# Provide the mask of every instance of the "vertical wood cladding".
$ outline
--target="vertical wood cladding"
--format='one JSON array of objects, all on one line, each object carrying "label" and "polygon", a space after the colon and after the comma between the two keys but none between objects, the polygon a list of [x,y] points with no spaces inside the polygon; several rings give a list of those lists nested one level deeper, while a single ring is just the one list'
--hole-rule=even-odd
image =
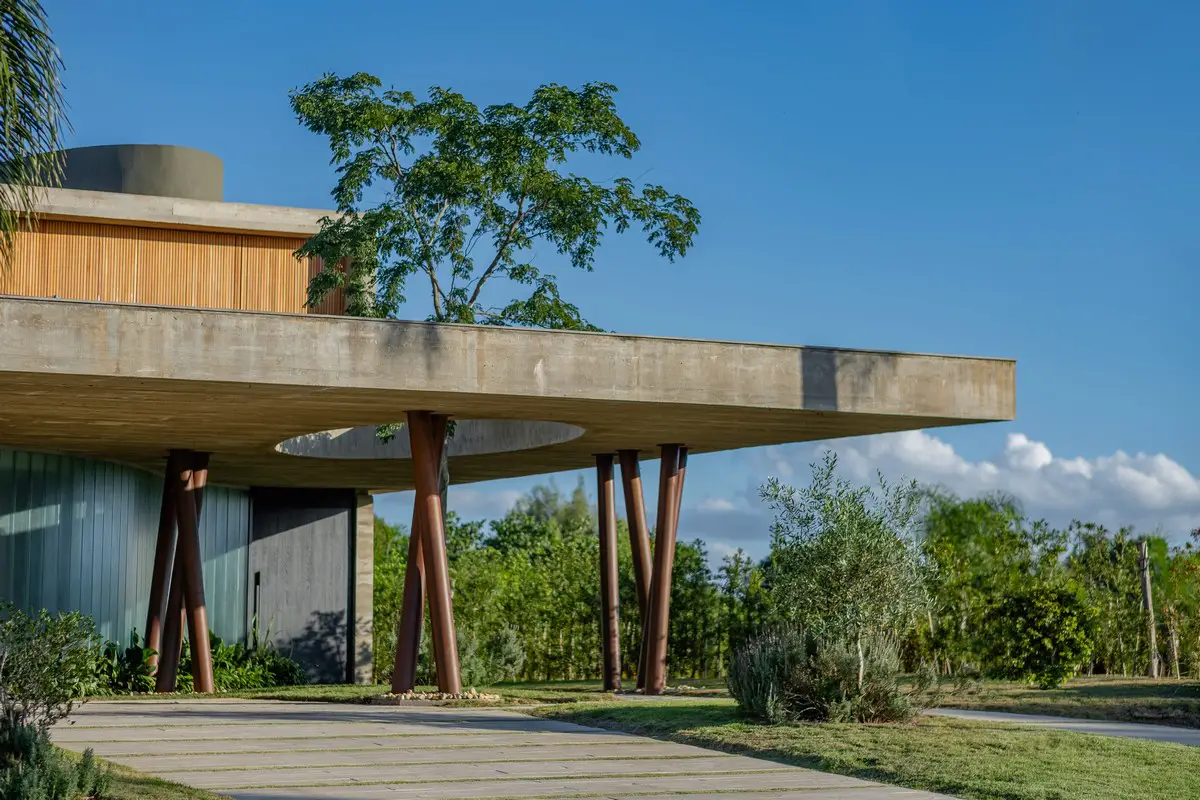
[{"label": "vertical wood cladding", "polygon": [[43,220],[30,232],[19,234],[13,260],[7,271],[0,271],[0,294],[139,304],[296,313],[342,314],[345,308],[340,291],[330,295],[316,309],[305,309],[308,282],[321,265],[298,261],[292,254],[305,241],[304,237],[284,237],[91,223],[69,220]]}]

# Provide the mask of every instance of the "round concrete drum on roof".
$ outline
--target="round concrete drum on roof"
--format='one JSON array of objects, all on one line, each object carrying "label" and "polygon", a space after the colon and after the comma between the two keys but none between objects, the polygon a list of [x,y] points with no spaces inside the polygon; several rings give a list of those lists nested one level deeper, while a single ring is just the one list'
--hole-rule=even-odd
[{"label": "round concrete drum on roof", "polygon": [[223,161],[216,155],[193,148],[170,145],[124,144],[81,147],[62,151],[64,172],[62,184],[64,188],[210,201],[223,201]]},{"label": "round concrete drum on roof", "polygon": [[[565,443],[578,438],[586,432],[584,428],[558,422],[514,420],[456,420],[452,436],[447,444],[447,457],[486,455],[523,451]],[[378,437],[376,425],[320,432],[296,437],[278,444],[275,449],[284,454],[303,457],[337,459],[412,459],[409,438],[403,430],[386,443]]]}]

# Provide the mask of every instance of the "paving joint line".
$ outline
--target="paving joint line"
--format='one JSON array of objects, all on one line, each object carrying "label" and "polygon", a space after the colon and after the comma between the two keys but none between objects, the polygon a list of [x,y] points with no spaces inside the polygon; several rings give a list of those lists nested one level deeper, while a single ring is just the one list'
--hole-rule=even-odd
[{"label": "paving joint line", "polygon": [[[582,756],[567,758],[537,759],[490,759],[414,762],[410,760],[396,761],[378,761],[367,763],[280,765],[273,764],[254,766],[243,766],[158,769],[153,773],[164,775],[177,773],[200,772],[208,773],[254,771],[264,770],[362,768],[405,766],[441,766],[475,764],[506,764],[539,763],[549,764],[585,761],[664,761],[715,758],[735,758],[735,754],[719,753],[687,754],[668,756]],[[159,759],[164,756],[152,756]]]},{"label": "paving joint line", "polygon": [[[381,786],[440,785],[460,783],[512,782],[521,781],[563,781],[642,778],[719,777],[727,777],[784,773],[795,771],[811,772],[797,767],[782,767],[757,770],[740,770],[700,772],[639,773],[540,776],[505,776],[470,778],[441,778],[413,780],[341,781],[303,784],[262,784],[213,787],[194,787],[218,793],[222,792],[269,789],[333,788],[351,786]],[[773,789],[773,791],[784,791],[784,789]]]}]

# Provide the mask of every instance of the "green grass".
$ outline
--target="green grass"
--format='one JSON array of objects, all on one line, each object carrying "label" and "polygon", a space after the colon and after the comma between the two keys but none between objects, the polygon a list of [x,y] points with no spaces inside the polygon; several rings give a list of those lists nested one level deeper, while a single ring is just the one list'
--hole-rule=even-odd
[{"label": "green grass", "polygon": [[1158,724],[1200,728],[1200,681],[1189,680],[1101,677],[1077,677],[1060,689],[1044,690],[1025,684],[986,682],[979,694],[958,694],[946,698],[942,704],[948,707]]},{"label": "green grass", "polygon": [[[223,796],[164,780],[97,757],[96,762],[103,768],[108,769],[112,777],[111,786],[105,796],[109,800],[226,800]],[[80,755],[72,751],[64,751],[71,759],[77,759]]]},{"label": "green grass", "polygon": [[647,702],[543,707],[527,711],[531,714],[765,758],[784,763],[976,800],[1124,800],[1154,796],[1158,800],[1192,800],[1200,795],[1200,749],[1181,745],[941,718],[920,718],[913,723],[870,725],[825,723],[775,726],[750,723],[729,700],[685,700],[659,703]]}]

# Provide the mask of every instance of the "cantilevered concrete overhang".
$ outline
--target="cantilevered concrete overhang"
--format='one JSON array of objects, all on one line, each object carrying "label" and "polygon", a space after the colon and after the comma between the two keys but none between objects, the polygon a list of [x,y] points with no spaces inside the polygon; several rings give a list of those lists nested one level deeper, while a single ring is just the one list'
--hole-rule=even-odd
[{"label": "cantilevered concrete overhang", "polygon": [[170,448],[211,452],[211,475],[222,484],[403,489],[414,486],[406,444],[385,446],[352,429],[403,420],[406,410],[432,410],[461,421],[463,443],[450,449],[452,481],[462,483],[596,466],[595,454],[635,448],[654,458],[661,443],[686,443],[694,453],[1010,419],[1015,415],[1015,363],[1008,360],[472,326],[0,297],[0,446],[78,454],[161,470]]}]

